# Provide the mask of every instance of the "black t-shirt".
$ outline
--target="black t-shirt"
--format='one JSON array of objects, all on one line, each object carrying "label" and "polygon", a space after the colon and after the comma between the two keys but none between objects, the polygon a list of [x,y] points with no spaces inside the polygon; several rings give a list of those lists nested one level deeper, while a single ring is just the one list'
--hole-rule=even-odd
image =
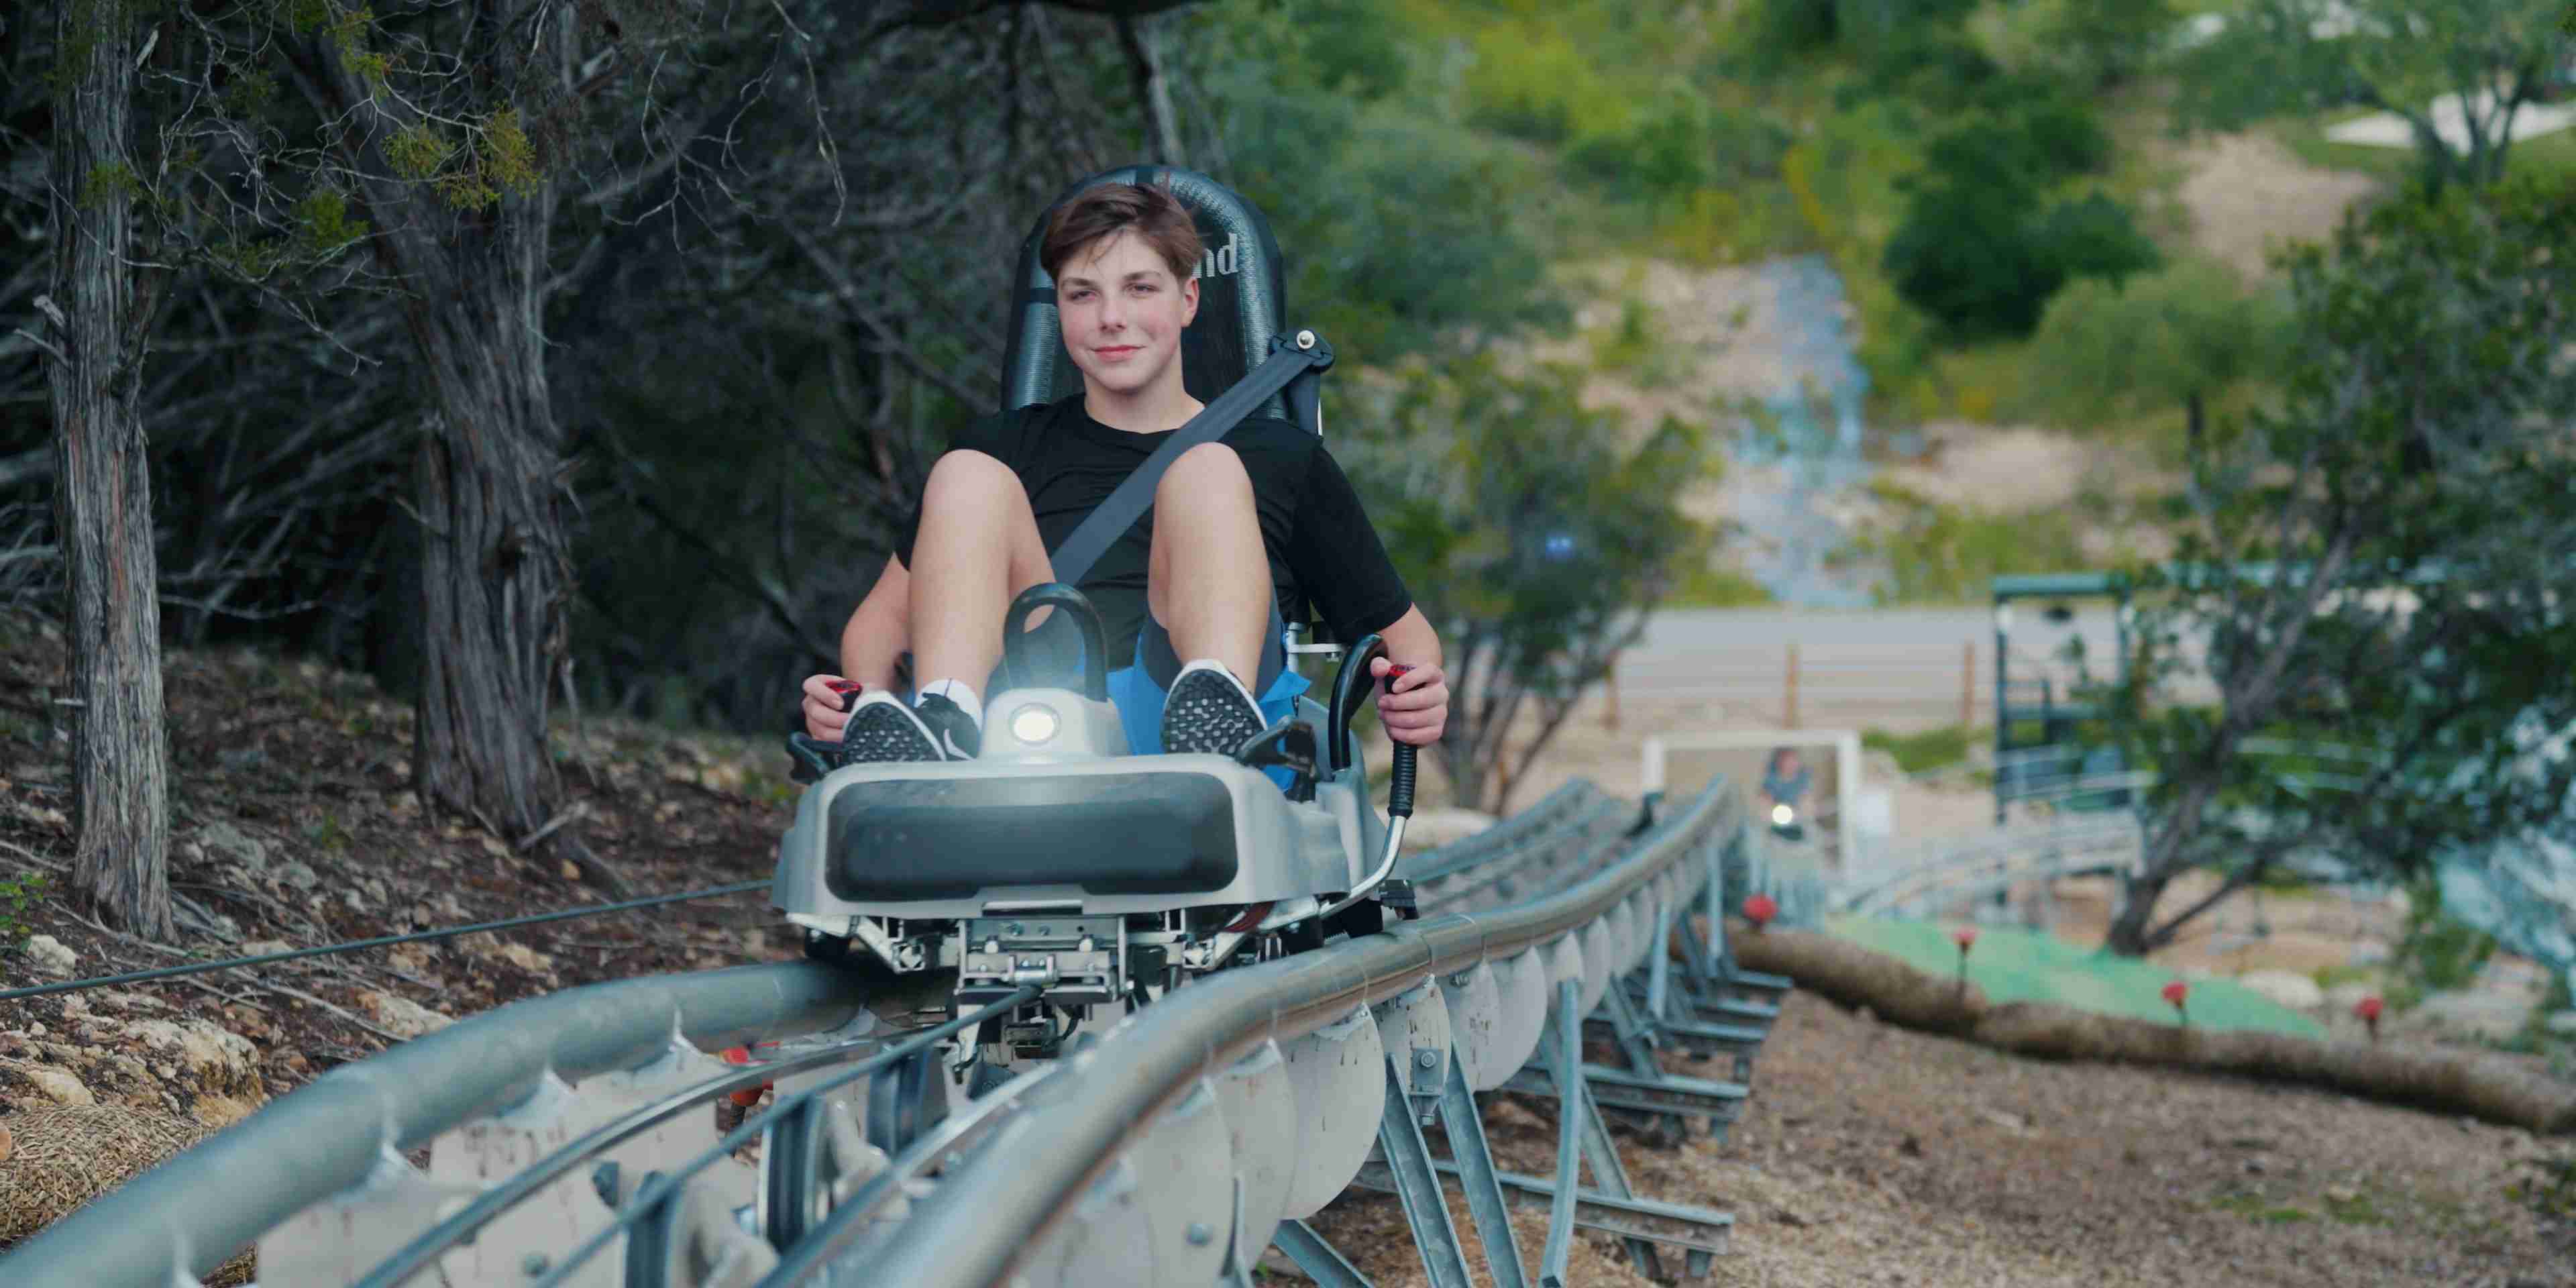
[{"label": "black t-shirt", "polygon": [[[1274,589],[1285,616],[1299,591],[1341,640],[1384,630],[1411,608],[1412,601],[1347,478],[1316,436],[1278,418],[1253,417],[1237,425],[1220,440],[1237,453],[1249,475]],[[1163,442],[1170,432],[1134,433],[1105,426],[1087,415],[1079,392],[1055,403],[1031,406],[979,420],[958,432],[949,448],[989,454],[1014,470],[1029,498],[1042,544],[1051,552]],[[1101,613],[1112,669],[1125,665],[1148,618],[1147,583],[1154,511],[1150,510],[1103,553],[1078,587]],[[910,568],[920,515],[919,497],[896,544],[896,555]]]}]

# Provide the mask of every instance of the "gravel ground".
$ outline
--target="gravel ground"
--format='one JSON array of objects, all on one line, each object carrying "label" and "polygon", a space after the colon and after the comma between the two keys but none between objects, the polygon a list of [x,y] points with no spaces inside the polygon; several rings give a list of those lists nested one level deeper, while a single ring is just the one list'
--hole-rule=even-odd
[{"label": "gravel ground", "polygon": [[[1623,1139],[1623,1159],[1640,1194],[1734,1212],[1734,1245],[1708,1282],[1718,1286],[1907,1285],[2482,1285],[2491,1288],[2576,1287],[2576,1222],[2541,1216],[2506,1193],[2534,1175],[2528,1161],[2570,1152],[2524,1132],[2353,1101],[2341,1096],[2158,1071],[2044,1064],[1891,1027],[1811,997],[1793,994],[1761,1059],[1748,1109],[1726,1146],[1700,1139],[1669,1153]],[[1380,1286],[1423,1284],[1394,1199],[1353,1192],[1315,1222]],[[1544,1172],[1553,1136],[1552,1104],[1490,1096],[1486,1119],[1506,1168]],[[1641,1284],[1605,1238],[1578,1247],[1571,1282],[1605,1287]],[[1544,1218],[1528,1214],[1515,1222],[1533,1269]]]},{"label": "gravel ground", "polygon": [[2180,160],[2189,173],[2178,194],[2192,220],[2194,245],[2232,266],[2249,284],[2269,274],[2268,253],[2286,241],[2328,241],[2348,208],[2377,194],[2380,184],[2366,175],[2309,167],[2284,145],[2267,135],[2249,133],[2214,137],[2181,150]]}]

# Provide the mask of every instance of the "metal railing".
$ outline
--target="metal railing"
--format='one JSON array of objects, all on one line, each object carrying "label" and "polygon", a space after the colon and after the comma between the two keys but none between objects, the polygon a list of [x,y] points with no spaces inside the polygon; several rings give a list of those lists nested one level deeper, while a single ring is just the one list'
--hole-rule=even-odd
[{"label": "metal railing", "polygon": [[[1719,934],[1725,872],[1756,876],[1736,788],[1717,780],[1679,812],[1640,832],[1638,808],[1578,782],[1479,835],[1405,860],[1424,919],[1191,983],[919,1131],[889,1132],[910,1102],[942,1094],[939,1069],[865,1009],[858,975],[814,963],[776,964],[590,986],[513,1004],[339,1068],[42,1231],[0,1260],[7,1284],[166,1288],[258,1242],[265,1288],[452,1283],[769,1288],[863,1265],[866,1283],[988,1284],[1015,1267],[1028,1283],[1204,1284],[1241,1275],[1274,1240],[1326,1284],[1360,1283],[1303,1220],[1357,1181],[1401,1194],[1434,1285],[1465,1285],[1465,1252],[1438,1196],[1444,1174],[1465,1185],[1497,1288],[1560,1283],[1574,1227],[1613,1231],[1650,1274],[1660,1250],[1687,1255],[1695,1272],[1725,1243],[1731,1216],[1637,1197],[1626,1183],[1604,1123],[1621,1115],[1681,1131],[1702,1117],[1721,1133],[1738,1108],[1785,979],[1735,971]],[[1556,1180],[1498,1174],[1484,1146],[1473,1093],[1507,1087],[1567,1104]],[[772,1076],[779,1101],[720,1138],[702,1105]],[[1507,1225],[1514,1204],[1547,1207],[1549,1252],[1535,1279],[1524,1274]],[[1672,1075],[1654,1057],[1666,1049],[1735,1057],[1733,1082]],[[721,1064],[703,1051],[784,1038],[759,1070]],[[1581,1062],[1587,1020],[1622,1053],[1613,1067]],[[1418,1125],[1443,1121],[1455,1157],[1431,1157]],[[760,1168],[721,1165],[758,1141]],[[426,1172],[401,1154],[434,1141]],[[1693,911],[1710,912],[1707,941],[1691,931]],[[1577,1157],[1591,1162],[1593,1184],[1577,1186]]]},{"label": "metal railing", "polygon": [[[1523,1021],[1533,1050],[1468,1048],[1468,1082],[1498,1086],[1534,1053],[1544,1017],[1505,1011],[1556,1008],[1579,996],[1577,1020],[1645,953],[1635,934],[1610,927],[1613,914],[1642,898],[1649,924],[1665,924],[1708,878],[1709,841],[1738,820],[1741,798],[1721,781],[1616,861],[1568,888],[1486,913],[1437,915],[1318,952],[1255,966],[1184,989],[1119,1024],[1094,1051],[1033,1096],[1021,1115],[939,1185],[867,1263],[883,1281],[929,1288],[982,1288],[1023,1269],[1051,1231],[1077,1210],[1077,1197],[1127,1150],[1146,1140],[1172,1108],[1246,1058],[1371,1014],[1370,1008],[1410,998],[1383,1026],[1399,1040],[1375,1044],[1410,1068],[1444,1064],[1462,1051],[1457,1034]],[[1152,1284],[1196,1283],[1157,1264]],[[1499,968],[1515,979],[1479,982],[1475,975]],[[1384,1101],[1361,1113],[1374,1126]],[[1321,1116],[1299,1105],[1302,1124]],[[1365,1151],[1348,1159],[1354,1175]]]},{"label": "metal railing", "polygon": [[158,1288],[210,1273],[233,1254],[307,1208],[375,1180],[400,1153],[473,1121],[491,1118],[541,1099],[568,1082],[642,1068],[672,1058],[674,1044],[713,1049],[837,1028],[864,1012],[850,975],[801,961],[592,985],[512,1004],[469,1018],[333,1071],[36,1233],[0,1260],[0,1281],[13,1285]]}]

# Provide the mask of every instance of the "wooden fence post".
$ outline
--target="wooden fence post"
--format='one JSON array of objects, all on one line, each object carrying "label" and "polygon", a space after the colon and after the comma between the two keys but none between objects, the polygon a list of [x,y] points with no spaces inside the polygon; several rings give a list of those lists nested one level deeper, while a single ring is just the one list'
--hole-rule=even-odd
[{"label": "wooden fence post", "polygon": [[1974,728],[1974,721],[1976,662],[1976,645],[1974,640],[1964,642],[1961,697],[1961,727],[1965,730]]},{"label": "wooden fence post", "polygon": [[1799,726],[1798,707],[1798,685],[1799,673],[1797,644],[1792,642],[1787,645],[1784,705],[1785,727],[1794,729]]},{"label": "wooden fence post", "polygon": [[1604,723],[1605,731],[1616,733],[1619,727],[1619,712],[1617,671],[1618,655],[1614,653],[1608,663],[1606,672],[1607,700]]}]

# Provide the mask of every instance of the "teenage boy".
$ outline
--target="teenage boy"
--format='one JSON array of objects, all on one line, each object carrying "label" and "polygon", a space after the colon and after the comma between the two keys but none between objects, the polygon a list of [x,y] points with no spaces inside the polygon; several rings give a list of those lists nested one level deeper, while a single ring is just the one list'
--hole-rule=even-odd
[{"label": "teenage boy", "polygon": [[[809,676],[801,702],[808,736],[842,743],[840,763],[970,759],[980,747],[984,694],[1003,652],[1003,615],[1019,592],[1054,580],[1047,555],[1202,405],[1184,389],[1179,339],[1198,309],[1201,242],[1189,212],[1163,188],[1113,182],[1087,189],[1057,209],[1041,242],[1041,262],[1054,281],[1063,341],[1085,384],[1082,394],[989,417],[965,428],[931,470],[918,506],[875,587],[854,612],[841,638],[844,676]],[[1108,684],[1133,753],[1230,752],[1287,714],[1307,683],[1286,667],[1278,605],[1301,591],[1343,640],[1380,633],[1389,653],[1371,666],[1376,678],[1410,667],[1377,696],[1382,723],[1396,741],[1424,746],[1439,739],[1449,697],[1436,633],[1412,602],[1347,479],[1316,436],[1278,418],[1254,417],[1177,457],[1158,484],[1154,506],[1097,561],[1078,587],[1101,614],[1113,670]],[[909,705],[892,691],[895,661],[908,648],[920,686]],[[840,692],[854,679],[863,695],[845,715]]]}]

